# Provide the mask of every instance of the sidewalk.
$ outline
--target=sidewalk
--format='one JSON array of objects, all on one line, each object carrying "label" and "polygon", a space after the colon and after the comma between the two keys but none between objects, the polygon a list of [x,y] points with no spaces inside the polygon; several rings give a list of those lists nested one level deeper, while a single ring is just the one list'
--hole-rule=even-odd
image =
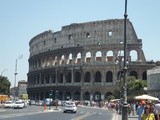
[{"label": "sidewalk", "polygon": [[[128,115],[128,120],[138,120],[138,115],[132,116],[131,114],[129,117]],[[113,120],[122,120],[122,115],[116,114],[115,115],[115,116]]]}]

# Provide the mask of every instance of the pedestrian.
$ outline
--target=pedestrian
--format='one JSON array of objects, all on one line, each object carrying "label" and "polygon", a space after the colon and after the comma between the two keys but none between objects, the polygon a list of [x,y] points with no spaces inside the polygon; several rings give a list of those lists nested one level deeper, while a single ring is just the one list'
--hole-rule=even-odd
[{"label": "pedestrian", "polygon": [[143,113],[141,118],[143,119],[141,120],[155,120],[155,117],[153,112],[151,112],[151,110],[150,105],[146,105],[144,109],[144,113]]},{"label": "pedestrian", "polygon": [[146,103],[143,99],[140,103],[140,104],[137,109],[138,120],[142,120],[141,117],[142,119],[142,115],[144,112],[144,107]]},{"label": "pedestrian", "polygon": [[116,102],[115,107],[117,113],[118,115],[119,104],[120,103]]},{"label": "pedestrian", "polygon": [[160,99],[155,105],[155,112],[156,120],[160,120]]},{"label": "pedestrian", "polygon": [[135,111],[136,107],[135,108],[135,103],[131,103],[131,112],[133,116],[135,115]]}]

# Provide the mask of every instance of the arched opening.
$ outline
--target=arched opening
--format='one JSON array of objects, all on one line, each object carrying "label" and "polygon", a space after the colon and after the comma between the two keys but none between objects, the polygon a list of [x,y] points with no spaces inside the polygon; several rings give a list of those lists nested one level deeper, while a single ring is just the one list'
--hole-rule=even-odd
[{"label": "arched opening", "polygon": [[83,98],[85,100],[90,100],[90,93],[89,92],[85,92]]},{"label": "arched opening", "polygon": [[101,61],[102,59],[102,52],[101,51],[97,51],[96,54],[95,58],[96,56],[95,61]]},{"label": "arched opening", "polygon": [[95,82],[101,82],[101,75],[100,71],[97,71],[95,75]]},{"label": "arched opening", "polygon": [[63,100],[63,94],[60,90],[58,97],[57,95],[57,99],[62,100]]},{"label": "arched opening", "polygon": [[130,56],[131,56],[129,61],[137,61],[138,59],[137,55],[138,57],[137,52],[138,51],[133,50],[131,51],[130,52]]},{"label": "arched opening", "polygon": [[66,73],[66,83],[71,83],[71,81],[72,77],[70,76],[72,76],[70,71],[69,73],[68,71],[68,73]]},{"label": "arched opening", "polygon": [[71,94],[68,90],[65,95],[65,100],[67,100],[71,99]]},{"label": "arched opening", "polygon": [[49,74],[46,74],[45,76],[45,80],[46,84],[49,84]]},{"label": "arched opening", "polygon": [[80,92],[76,91],[73,95],[73,100],[80,100]]},{"label": "arched opening", "polygon": [[64,64],[64,55],[61,56],[60,64]]},{"label": "arched opening", "polygon": [[108,99],[109,96],[113,94],[111,92],[107,92],[105,95],[105,99]]},{"label": "arched opening", "polygon": [[80,63],[81,61],[81,53],[78,53],[77,56],[75,63]]},{"label": "arched opening", "polygon": [[91,52],[87,52],[85,57],[85,59],[86,57],[85,62],[88,63],[91,61]]},{"label": "arched opening", "polygon": [[90,72],[86,72],[84,80],[84,82],[90,82]]},{"label": "arched opening", "polygon": [[97,91],[96,93],[95,91],[94,97],[95,101],[100,101],[101,99],[101,93]]},{"label": "arched opening", "polygon": [[110,71],[109,70],[106,74],[106,82],[113,82],[113,73]]},{"label": "arched opening", "polygon": [[109,51],[108,50],[107,55],[106,61],[110,61],[109,62],[113,61],[113,51]]},{"label": "arched opening", "polygon": [[76,71],[74,77],[75,75],[75,80],[73,81],[77,82],[80,82],[81,78],[81,75],[79,71]]},{"label": "arched opening", "polygon": [[138,79],[138,75],[136,71],[131,71],[130,74],[130,76],[134,76],[137,80]]},{"label": "arched opening", "polygon": [[142,76],[142,80],[147,80],[147,72],[145,72],[147,71],[143,72]]},{"label": "arched opening", "polygon": [[60,76],[59,83],[63,83],[63,73],[60,73]]}]

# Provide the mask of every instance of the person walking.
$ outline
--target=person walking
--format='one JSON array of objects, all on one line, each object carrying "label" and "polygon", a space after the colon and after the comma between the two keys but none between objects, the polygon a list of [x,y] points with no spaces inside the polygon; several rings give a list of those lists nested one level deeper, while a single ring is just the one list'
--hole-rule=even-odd
[{"label": "person walking", "polygon": [[139,107],[138,105],[137,111],[136,111],[138,116],[138,120],[142,120],[142,115],[144,112],[144,107],[146,103],[145,101],[141,101]]},{"label": "person walking", "polygon": [[160,99],[155,105],[155,112],[156,120],[160,120]]},{"label": "person walking", "polygon": [[155,116],[153,112],[151,112],[151,110],[150,105],[146,105],[144,109],[144,113],[142,115],[141,119],[144,120],[155,120]]}]

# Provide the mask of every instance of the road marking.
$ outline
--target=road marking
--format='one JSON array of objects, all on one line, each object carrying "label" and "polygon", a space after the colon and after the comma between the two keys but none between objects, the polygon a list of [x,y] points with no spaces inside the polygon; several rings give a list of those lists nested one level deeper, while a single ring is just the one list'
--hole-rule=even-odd
[{"label": "road marking", "polygon": [[82,119],[92,115],[95,113],[87,113],[85,114],[72,119],[70,120],[82,120]]}]

